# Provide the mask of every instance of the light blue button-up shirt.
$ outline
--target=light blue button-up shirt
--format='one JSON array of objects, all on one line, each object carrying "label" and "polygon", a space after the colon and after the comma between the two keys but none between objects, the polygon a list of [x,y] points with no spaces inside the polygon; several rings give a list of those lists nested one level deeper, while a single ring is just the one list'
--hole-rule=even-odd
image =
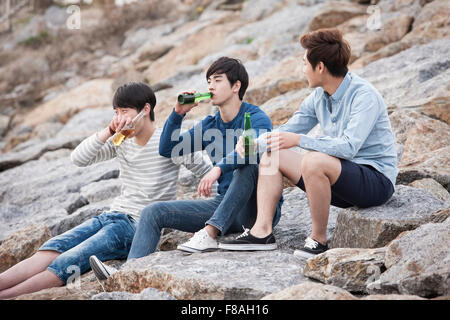
[{"label": "light blue button-up shirt", "polygon": [[[370,83],[356,75],[348,72],[334,94],[331,96],[320,87],[316,88],[302,103],[300,107],[289,120],[286,124],[282,125],[275,131],[284,132],[293,132],[301,135],[299,146],[304,149],[322,152],[335,157],[349,160],[359,164],[368,164],[386,176],[394,186],[398,172],[397,165],[397,155],[395,147],[395,138],[391,128],[386,106],[380,94]],[[305,135],[319,122],[325,136],[315,138]],[[266,150],[265,135],[258,139],[259,152]]]}]

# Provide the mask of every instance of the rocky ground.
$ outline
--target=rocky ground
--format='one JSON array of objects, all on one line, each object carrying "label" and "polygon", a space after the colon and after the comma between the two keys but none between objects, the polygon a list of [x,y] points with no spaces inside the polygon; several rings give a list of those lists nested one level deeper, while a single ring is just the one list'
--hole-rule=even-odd
[{"label": "rocky ground", "polygon": [[[301,247],[311,227],[307,198],[301,190],[286,186],[281,220],[274,232],[280,247],[275,252],[219,252],[187,255],[173,249],[189,234],[166,230],[157,252],[143,259],[108,262],[122,269],[108,281],[99,283],[90,271],[70,285],[22,296],[17,299],[363,299],[448,299],[450,295],[450,218],[450,149],[449,145],[450,75],[448,52],[450,48],[450,8],[446,0],[382,0],[378,1],[268,0],[229,1],[207,0],[163,1],[140,1],[124,7],[81,6],[81,30],[68,30],[65,25],[67,14],[64,8],[55,6],[36,13],[24,12],[15,18],[13,32],[0,36],[0,164],[0,272],[33,254],[44,241],[71,228],[109,208],[112,199],[120,192],[117,163],[112,161],[80,169],[70,163],[70,153],[83,139],[106,125],[112,117],[112,95],[116,87],[127,81],[146,81],[155,89],[158,102],[155,112],[158,125],[162,125],[170,112],[177,93],[186,88],[206,90],[205,71],[211,62],[223,55],[241,58],[249,72],[250,84],[245,99],[262,107],[276,126],[286,121],[310,92],[299,63],[304,52],[298,41],[300,34],[323,27],[338,27],[352,46],[351,71],[370,81],[384,96],[396,138],[400,170],[394,196],[383,206],[366,209],[331,209],[328,230],[332,250],[308,260],[298,257],[294,251]],[[178,188],[178,198],[195,198],[196,180],[187,170],[181,170]],[[208,103],[202,103],[184,122],[187,128],[215,109]]]}]

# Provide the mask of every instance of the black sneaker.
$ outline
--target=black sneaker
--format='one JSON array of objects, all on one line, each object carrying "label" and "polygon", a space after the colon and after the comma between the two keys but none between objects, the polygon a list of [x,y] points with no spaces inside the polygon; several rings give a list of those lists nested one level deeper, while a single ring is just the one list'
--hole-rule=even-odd
[{"label": "black sneaker", "polygon": [[306,258],[309,258],[313,256],[324,252],[328,250],[328,245],[323,245],[317,241],[309,237],[307,237],[305,241],[305,243],[304,247],[298,250],[295,250],[294,255],[299,256]]},{"label": "black sneaker", "polygon": [[274,250],[278,247],[275,241],[275,238],[272,233],[264,238],[257,238],[250,234],[250,229],[244,229],[245,231],[234,240],[226,241],[219,243],[219,249],[240,251],[267,250]]}]

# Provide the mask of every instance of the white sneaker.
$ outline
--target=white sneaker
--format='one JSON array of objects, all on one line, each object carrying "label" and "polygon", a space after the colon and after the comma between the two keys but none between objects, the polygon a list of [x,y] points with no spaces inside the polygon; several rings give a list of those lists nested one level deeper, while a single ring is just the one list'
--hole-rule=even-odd
[{"label": "white sneaker", "polygon": [[218,249],[218,244],[216,240],[211,238],[205,229],[201,229],[200,231],[196,232],[190,240],[183,244],[177,246],[177,249],[180,250],[189,252],[193,253],[202,252],[214,251]]},{"label": "white sneaker", "polygon": [[90,265],[97,279],[101,280],[105,280],[118,271],[116,268],[103,264],[95,255],[94,255],[89,258]]}]

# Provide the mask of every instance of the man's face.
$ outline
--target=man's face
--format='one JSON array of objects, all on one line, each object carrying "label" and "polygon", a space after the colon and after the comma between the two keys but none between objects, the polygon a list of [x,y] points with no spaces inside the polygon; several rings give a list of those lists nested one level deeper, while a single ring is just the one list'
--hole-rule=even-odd
[{"label": "man's face", "polygon": [[307,58],[307,51],[305,51],[305,53],[303,57],[303,69],[302,69],[308,80],[309,86],[310,88],[314,88],[320,86],[321,82],[321,75],[319,71],[319,65],[316,65],[315,71]]},{"label": "man's face", "polygon": [[[138,113],[136,109],[130,108],[124,108],[116,107],[115,110],[116,117],[118,117],[119,121],[123,119],[130,120],[132,120]],[[128,138],[134,137],[140,130],[143,124],[142,118],[136,125],[135,130]]]},{"label": "man's face", "polygon": [[236,84],[231,86],[226,74],[212,74],[208,79],[208,89],[213,95],[212,100],[212,104],[220,106],[222,105],[231,98],[236,90]]}]

